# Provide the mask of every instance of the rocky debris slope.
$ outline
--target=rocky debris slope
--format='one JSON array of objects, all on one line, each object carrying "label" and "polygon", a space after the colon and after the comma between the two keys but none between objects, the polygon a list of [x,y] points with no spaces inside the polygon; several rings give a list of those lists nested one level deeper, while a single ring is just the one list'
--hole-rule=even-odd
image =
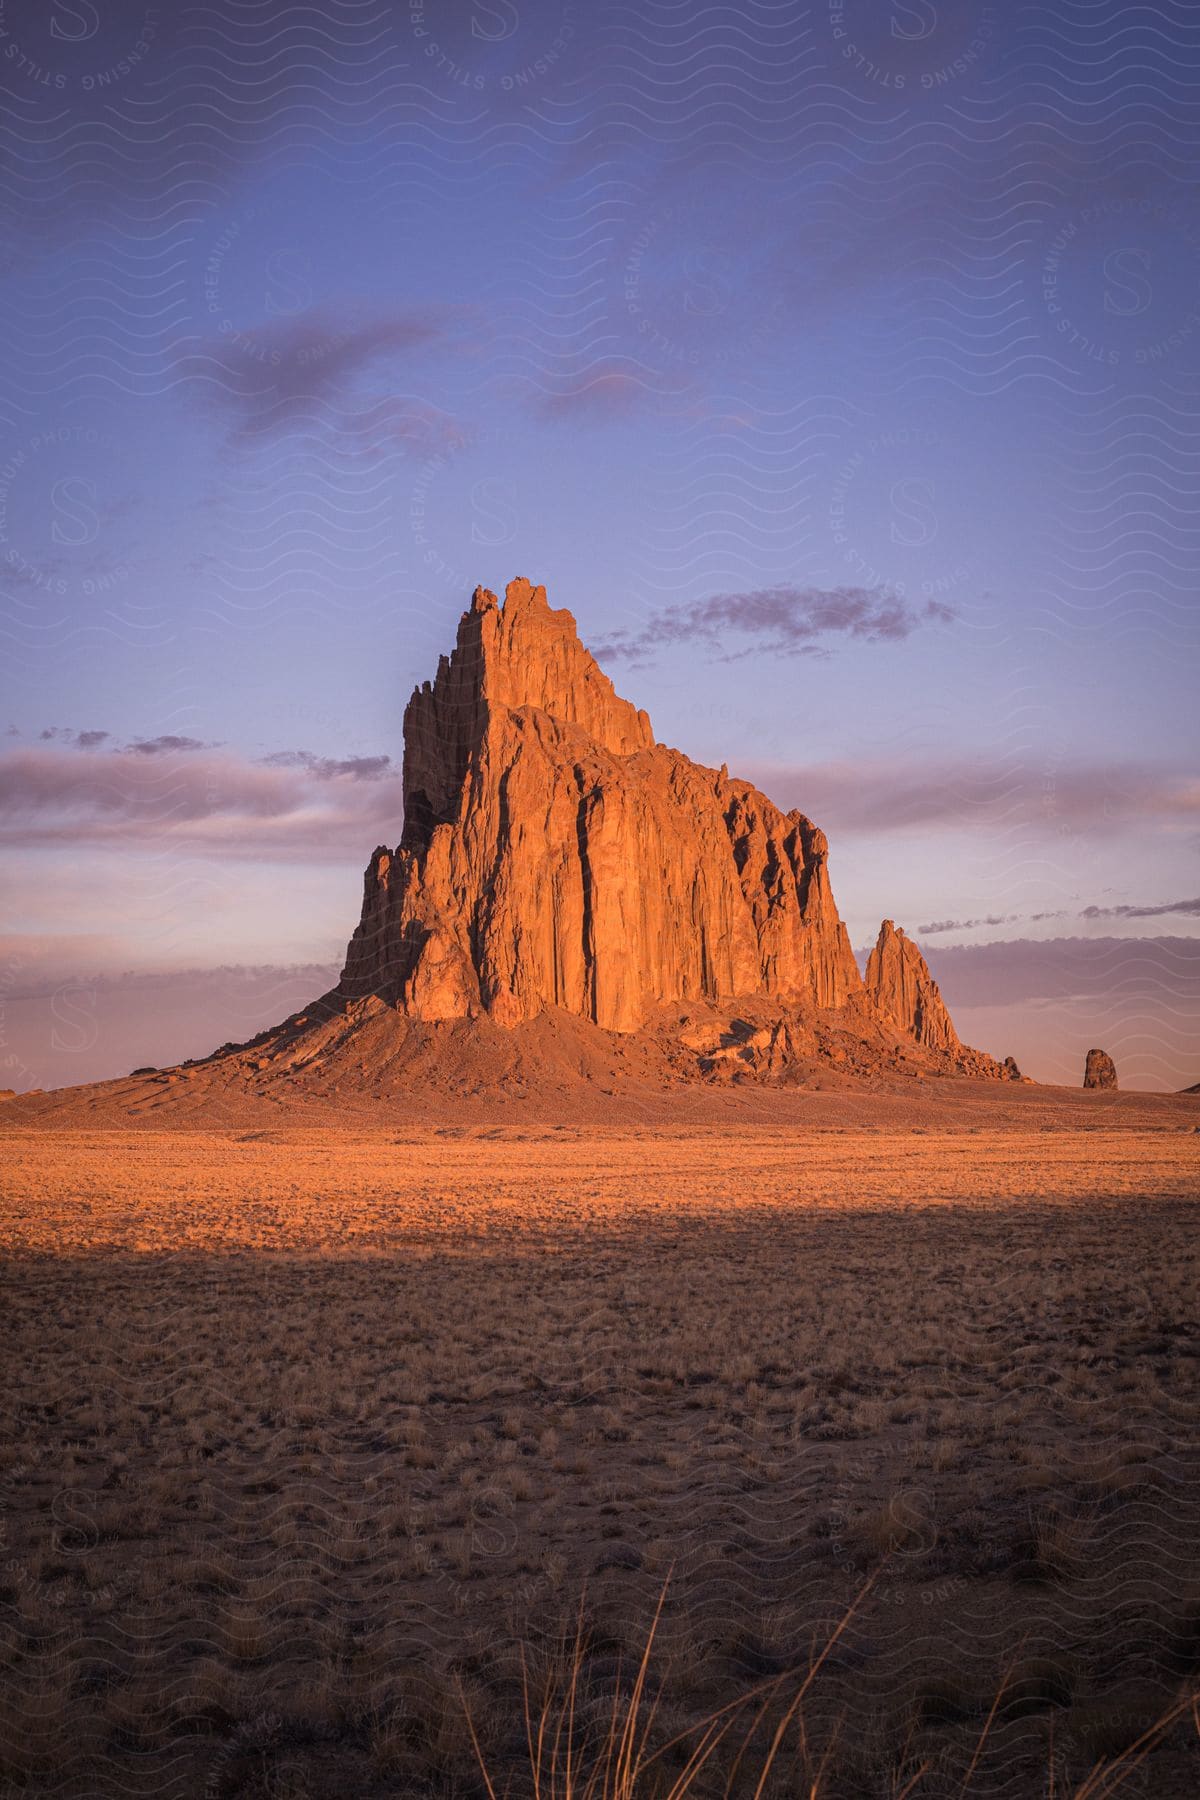
[{"label": "rocky debris slope", "polygon": [[[736,1119],[805,1122],[804,1104],[820,1094],[852,1104],[858,1095],[881,1107],[921,1105],[948,1089],[984,1090],[952,1079],[962,1066],[926,1051],[878,1020],[863,999],[840,1009],[821,1010],[754,996],[718,1004],[695,1002],[654,1009],[637,1033],[615,1033],[554,1008],[509,1028],[487,1017],[426,1022],[374,997],[347,1002],[332,994],[238,1049],[227,1047],[199,1061],[14,1103],[22,1123],[41,1118],[99,1124],[135,1118],[139,1123],[266,1126],[307,1120],[437,1121],[453,1127],[466,1119],[607,1121]],[[985,1090],[994,1095],[1011,1084],[988,1081]]]},{"label": "rocky debris slope", "polygon": [[1100,1048],[1092,1048],[1087,1052],[1083,1082],[1083,1089],[1117,1089],[1118,1085],[1115,1063],[1109,1054]]}]

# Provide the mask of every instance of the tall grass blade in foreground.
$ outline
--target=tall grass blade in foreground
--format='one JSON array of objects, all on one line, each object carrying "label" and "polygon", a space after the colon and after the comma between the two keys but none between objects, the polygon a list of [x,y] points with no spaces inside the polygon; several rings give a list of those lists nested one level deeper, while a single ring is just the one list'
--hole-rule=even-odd
[{"label": "tall grass blade in foreground", "polygon": [[[734,1800],[734,1783],[743,1775],[738,1793],[761,1800],[793,1722],[799,1726],[799,1740],[808,1764],[801,1709],[813,1681],[879,1575],[866,1582],[814,1658],[776,1726],[757,1774],[747,1763],[750,1746],[786,1678],[782,1675],[756,1686],[652,1751],[649,1744],[661,1701],[658,1694],[646,1705],[651,1658],[671,1578],[661,1590],[624,1712],[617,1692],[600,1742],[590,1742],[578,1727],[578,1700],[588,1654],[582,1600],[569,1656],[565,1695],[555,1703],[553,1670],[546,1675],[540,1699],[534,1704],[524,1650],[521,1659],[524,1722],[532,1800],[681,1800],[697,1795],[700,1776],[739,1718],[753,1712],[722,1791],[724,1800]],[[1098,1763],[1064,1800],[1108,1800],[1177,1722],[1190,1712],[1200,1738],[1200,1690],[1186,1693],[1119,1757]],[[1010,1664],[996,1694],[964,1776],[959,1796],[966,1800],[1013,1670]],[[460,1699],[489,1800],[507,1800],[512,1787],[497,1791],[461,1686]],[[646,1777],[669,1752],[691,1739],[695,1740],[682,1769],[664,1789],[662,1772],[656,1770],[652,1788]],[[826,1768],[836,1742],[836,1734],[814,1776],[808,1768],[803,1785],[796,1787],[797,1800],[820,1800]],[[896,1792],[893,1800],[918,1800],[919,1786],[931,1765],[924,1761]],[[1053,1795],[1054,1772],[1051,1766],[1049,1793]]]},{"label": "tall grass blade in foreground", "polygon": [[[556,1708],[551,1674],[536,1708],[531,1700],[527,1662],[522,1654],[524,1722],[533,1800],[637,1800],[648,1793],[644,1777],[666,1755],[690,1739],[696,1740],[681,1771],[664,1791],[660,1773],[655,1775],[654,1800],[680,1800],[693,1793],[699,1776],[738,1719],[752,1708],[754,1713],[727,1780],[725,1794],[730,1796],[753,1737],[785,1679],[783,1675],[756,1686],[652,1751],[649,1745],[659,1707],[658,1696],[645,1705],[651,1658],[670,1582],[669,1576],[659,1596],[624,1713],[617,1692],[602,1741],[590,1744],[577,1728],[577,1701],[587,1653],[582,1604],[571,1651],[565,1695]],[[839,1620],[779,1719],[751,1794],[760,1800],[786,1737],[815,1678],[877,1577],[871,1577]],[[462,1694],[470,1736],[490,1800],[500,1800],[465,1700]],[[820,1776],[809,1791],[817,1795]]]}]

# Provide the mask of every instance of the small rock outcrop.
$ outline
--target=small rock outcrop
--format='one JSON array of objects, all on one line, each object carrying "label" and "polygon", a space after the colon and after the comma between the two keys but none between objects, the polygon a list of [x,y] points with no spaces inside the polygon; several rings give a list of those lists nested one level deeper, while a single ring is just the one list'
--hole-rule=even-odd
[{"label": "small rock outcrop", "polygon": [[1011,1055],[1007,1055],[1003,1060],[1002,1067],[1006,1078],[1012,1081],[1021,1082],[1025,1080],[1015,1058]]},{"label": "small rock outcrop", "polygon": [[882,921],[878,937],[867,963],[865,982],[868,997],[883,1018],[925,1048],[957,1055],[963,1048],[936,983],[918,946],[889,919]]},{"label": "small rock outcrop", "polygon": [[1100,1089],[1117,1090],[1118,1084],[1115,1063],[1109,1054],[1102,1049],[1092,1048],[1087,1053],[1083,1081],[1083,1089]]}]

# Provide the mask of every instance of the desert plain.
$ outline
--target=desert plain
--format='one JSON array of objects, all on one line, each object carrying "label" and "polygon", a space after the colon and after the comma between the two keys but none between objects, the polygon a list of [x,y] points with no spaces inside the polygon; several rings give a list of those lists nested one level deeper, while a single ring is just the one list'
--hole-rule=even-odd
[{"label": "desert plain", "polygon": [[464,1106],[424,1120],[258,1106],[215,1125],[184,1113],[94,1116],[51,1095],[10,1104],[2,1142],[6,1410],[0,1453],[0,1791],[5,1795],[401,1796],[570,1795],[1185,1796],[1200,1789],[1200,1526],[1197,1100],[950,1082],[911,1097],[800,1092],[583,1118]]}]

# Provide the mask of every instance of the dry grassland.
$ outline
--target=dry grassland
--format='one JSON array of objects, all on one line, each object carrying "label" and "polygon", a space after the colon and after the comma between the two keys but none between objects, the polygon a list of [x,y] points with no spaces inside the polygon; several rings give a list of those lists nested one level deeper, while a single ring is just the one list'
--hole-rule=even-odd
[{"label": "dry grassland", "polygon": [[[1200,1791],[1198,1723],[1188,1699],[1200,1683],[1197,1137],[1181,1125],[1155,1130],[508,1129],[7,1133],[3,1139],[3,1323],[7,1398],[0,1452],[0,1794],[243,1797],[486,1795],[472,1728],[496,1793],[534,1794],[521,1693],[549,1709],[541,1797],[582,1795],[590,1756],[629,1707],[640,1654],[664,1583],[667,1594],[639,1694],[649,1767],[613,1766],[604,1793],[667,1797],[713,1714],[736,1703],[688,1793],[755,1795],[775,1728],[788,1716],[762,1796],[1186,1796]],[[573,1788],[546,1776],[560,1704],[572,1707]]]}]

